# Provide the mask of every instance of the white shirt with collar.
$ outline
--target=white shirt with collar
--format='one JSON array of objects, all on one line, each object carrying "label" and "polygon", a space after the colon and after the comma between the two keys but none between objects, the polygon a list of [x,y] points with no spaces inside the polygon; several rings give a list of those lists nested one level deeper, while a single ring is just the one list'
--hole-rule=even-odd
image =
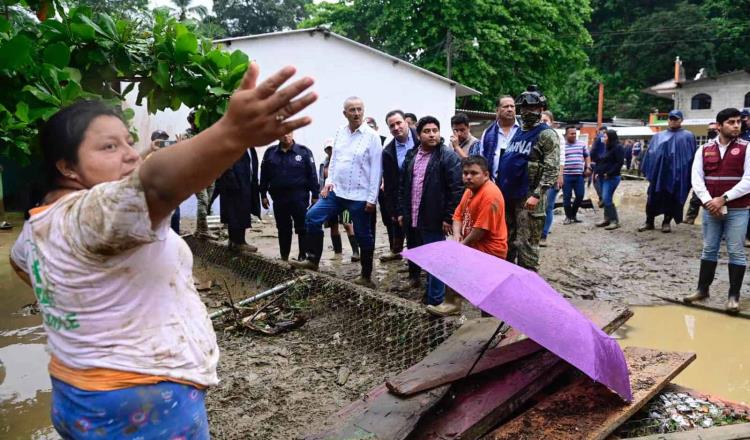
[{"label": "white shirt with collar", "polygon": [[[703,204],[709,202],[712,198],[706,187],[704,179],[705,177],[703,166],[703,151],[706,146],[714,144],[718,146],[721,159],[723,159],[728,148],[734,141],[734,140],[725,145],[721,145],[718,137],[697,149],[693,162],[691,180],[693,190]],[[725,193],[729,202],[750,193],[750,151],[746,150],[744,161],[744,169],[742,178],[737,184]]]},{"label": "white shirt with collar", "polygon": [[355,201],[364,201],[368,203],[375,204],[378,194],[381,180],[382,162],[382,145],[379,135],[366,124],[362,123],[357,129],[352,132],[347,124],[339,128],[335,137],[332,155],[329,166],[326,184],[331,184],[337,197]]}]

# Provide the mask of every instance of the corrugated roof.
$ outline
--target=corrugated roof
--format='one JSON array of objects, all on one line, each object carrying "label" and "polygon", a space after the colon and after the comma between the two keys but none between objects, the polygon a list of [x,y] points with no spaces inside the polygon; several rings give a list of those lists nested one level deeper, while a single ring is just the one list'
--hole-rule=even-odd
[{"label": "corrugated roof", "polygon": [[477,95],[481,95],[481,92],[450,79],[442,76],[386,53],[350,39],[324,28],[308,28],[302,29],[270,33],[236,37],[215,40],[214,43],[224,43],[230,45],[234,41],[249,40],[283,36],[300,33],[308,33],[312,35],[319,33],[325,37],[333,37],[345,42],[389,59],[394,63],[402,63],[406,66],[437,79],[448,83],[456,88],[456,97]]}]

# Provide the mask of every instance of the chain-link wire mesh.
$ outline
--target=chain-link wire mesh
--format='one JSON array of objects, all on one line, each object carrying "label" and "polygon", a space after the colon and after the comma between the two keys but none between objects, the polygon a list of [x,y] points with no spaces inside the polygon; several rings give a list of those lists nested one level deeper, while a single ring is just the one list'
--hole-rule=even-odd
[{"label": "chain-link wire mesh", "polygon": [[259,291],[306,274],[310,276],[307,280],[294,286],[286,295],[285,302],[295,308],[302,308],[313,319],[325,319],[326,326],[308,326],[309,337],[324,340],[337,339],[342,345],[361,353],[376,354],[386,371],[400,371],[423,359],[429,352],[445,340],[461,324],[458,318],[437,318],[430,315],[419,305],[407,300],[373,290],[360,287],[348,282],[325,274],[297,271],[282,263],[274,262],[254,254],[237,254],[218,243],[186,237],[186,241],[199,261],[227,268],[237,275],[237,279],[230,281],[228,288],[232,290],[241,289],[245,290],[254,285]]}]

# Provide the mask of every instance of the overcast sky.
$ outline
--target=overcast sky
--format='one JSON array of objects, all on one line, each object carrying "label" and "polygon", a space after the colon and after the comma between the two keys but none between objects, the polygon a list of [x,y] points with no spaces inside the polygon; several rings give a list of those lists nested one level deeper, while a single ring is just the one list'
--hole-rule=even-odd
[{"label": "overcast sky", "polygon": [[[169,0],[149,0],[149,4],[152,8],[162,6],[170,6],[174,7],[174,4]],[[213,5],[213,0],[193,0],[192,6],[196,6],[201,5],[206,7],[211,13]]]}]

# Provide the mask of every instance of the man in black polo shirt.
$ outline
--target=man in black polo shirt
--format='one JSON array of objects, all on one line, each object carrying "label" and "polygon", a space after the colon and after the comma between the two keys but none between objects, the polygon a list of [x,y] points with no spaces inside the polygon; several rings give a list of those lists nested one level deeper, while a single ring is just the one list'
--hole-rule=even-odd
[{"label": "man in black polo shirt", "polygon": [[260,189],[263,208],[268,209],[270,204],[268,197],[269,192],[273,201],[273,210],[277,228],[281,259],[287,261],[290,253],[292,237],[292,223],[298,236],[299,250],[299,260],[304,259],[305,253],[304,245],[305,217],[308,207],[318,201],[319,187],[313,155],[308,148],[294,142],[293,134],[290,133],[279,139],[279,144],[269,147],[264,154],[261,166]]}]

